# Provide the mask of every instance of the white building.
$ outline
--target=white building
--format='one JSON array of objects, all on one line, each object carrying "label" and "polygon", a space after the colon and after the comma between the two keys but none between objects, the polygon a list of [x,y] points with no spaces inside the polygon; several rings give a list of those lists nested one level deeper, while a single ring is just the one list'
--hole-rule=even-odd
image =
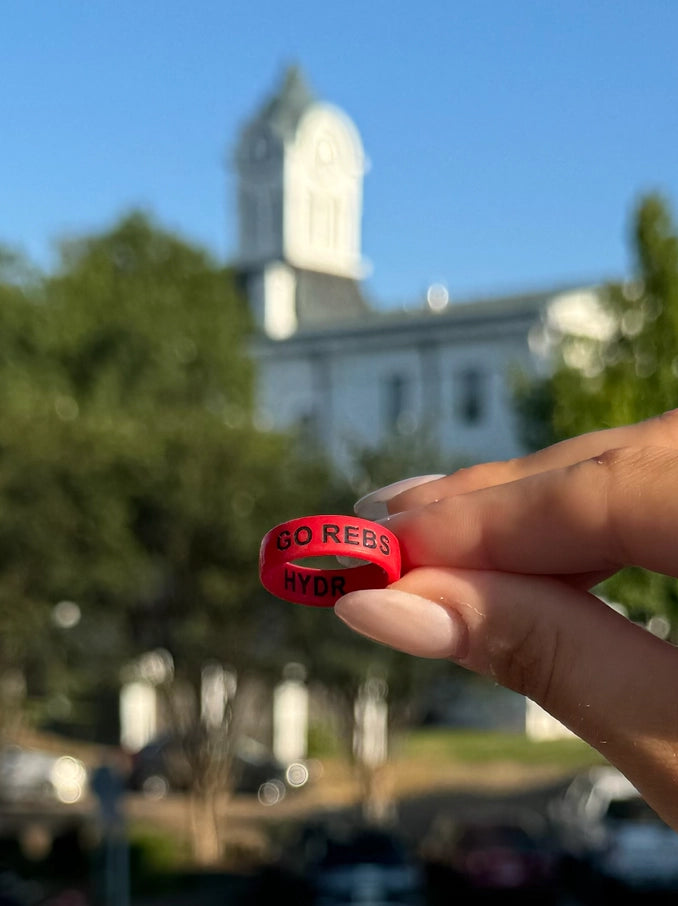
[{"label": "white building", "polygon": [[278,92],[245,124],[236,147],[239,237],[238,264],[259,331],[253,349],[259,364],[259,405],[262,418],[272,427],[298,426],[342,464],[350,444],[374,447],[396,433],[405,439],[420,429],[451,456],[479,460],[510,457],[522,453],[512,413],[510,371],[516,366],[529,371],[538,367],[559,313],[583,306],[588,313],[594,295],[587,289],[553,291],[467,302],[450,302],[445,287],[432,287],[416,309],[380,310],[369,304],[362,293],[361,222],[365,158],[358,130],[343,112],[314,98],[297,69],[288,71]]}]

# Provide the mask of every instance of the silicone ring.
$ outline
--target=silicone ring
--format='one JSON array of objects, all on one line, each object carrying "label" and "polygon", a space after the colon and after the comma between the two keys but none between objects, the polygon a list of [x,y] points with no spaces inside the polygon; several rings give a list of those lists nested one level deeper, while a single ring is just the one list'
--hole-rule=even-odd
[{"label": "silicone ring", "polygon": [[[401,561],[398,540],[394,534],[379,524],[371,521],[344,515],[303,516],[276,526],[267,533],[261,543],[259,565],[261,582],[267,590],[278,597],[291,602],[314,606],[332,606],[342,596],[351,591],[368,588],[382,588],[400,578]],[[320,568],[297,562],[307,557],[346,556],[369,562],[350,568]]]}]

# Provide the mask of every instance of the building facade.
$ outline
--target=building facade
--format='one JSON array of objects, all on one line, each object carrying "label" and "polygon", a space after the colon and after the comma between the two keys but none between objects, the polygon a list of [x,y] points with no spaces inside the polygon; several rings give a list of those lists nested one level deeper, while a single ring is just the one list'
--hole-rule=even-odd
[{"label": "building facade", "polygon": [[357,128],[341,110],[315,99],[298,69],[288,71],[279,89],[244,126],[236,146],[239,242],[237,265],[258,327],[253,349],[259,368],[258,405],[263,423],[274,428],[294,428],[329,452],[339,465],[348,466],[352,448],[376,447],[397,436],[405,443],[417,432],[425,432],[429,440],[452,458],[478,461],[511,457],[523,453],[513,413],[511,375],[515,368],[529,373],[545,366],[550,340],[574,312],[588,312],[596,293],[585,287],[466,302],[450,302],[445,287],[431,287],[426,298],[406,310],[381,310],[363,296],[361,245],[362,188],[366,160]]}]

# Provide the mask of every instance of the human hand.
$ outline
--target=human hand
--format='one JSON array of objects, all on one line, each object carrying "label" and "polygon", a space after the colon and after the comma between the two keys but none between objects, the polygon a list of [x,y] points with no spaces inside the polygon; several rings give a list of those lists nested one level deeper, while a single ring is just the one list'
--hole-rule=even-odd
[{"label": "human hand", "polygon": [[678,650],[621,616],[585,589],[626,565],[637,565],[678,578],[678,414],[677,410],[636,425],[583,435],[517,460],[475,466],[449,475],[392,485],[357,502],[356,513],[366,518],[388,518],[387,525],[399,537],[403,558],[403,577],[387,589],[356,591],[339,600],[335,613],[352,628],[377,641],[418,656],[451,659],[533,699],[590,744],[627,775],[655,810],[678,829]]}]

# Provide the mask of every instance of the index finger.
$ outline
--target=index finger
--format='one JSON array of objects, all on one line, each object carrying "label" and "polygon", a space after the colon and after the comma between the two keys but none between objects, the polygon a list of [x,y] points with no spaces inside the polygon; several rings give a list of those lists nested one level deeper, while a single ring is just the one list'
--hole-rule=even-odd
[{"label": "index finger", "polygon": [[418,566],[457,567],[519,573],[559,575],[614,571],[628,564],[678,577],[678,493],[678,450],[656,447],[617,449],[573,465],[531,475],[515,481],[444,498],[433,503],[395,515],[386,522],[400,540],[405,571]]},{"label": "index finger", "polygon": [[[480,464],[458,470],[450,475],[412,487],[387,499],[382,496],[382,507],[393,513],[424,505],[457,494],[521,479],[542,472],[565,467],[614,449],[625,447],[665,447],[678,451],[678,408],[635,424],[588,433],[571,438],[523,457],[505,461]],[[368,495],[356,504],[356,512],[369,518],[374,518],[361,508],[375,495]]]}]

